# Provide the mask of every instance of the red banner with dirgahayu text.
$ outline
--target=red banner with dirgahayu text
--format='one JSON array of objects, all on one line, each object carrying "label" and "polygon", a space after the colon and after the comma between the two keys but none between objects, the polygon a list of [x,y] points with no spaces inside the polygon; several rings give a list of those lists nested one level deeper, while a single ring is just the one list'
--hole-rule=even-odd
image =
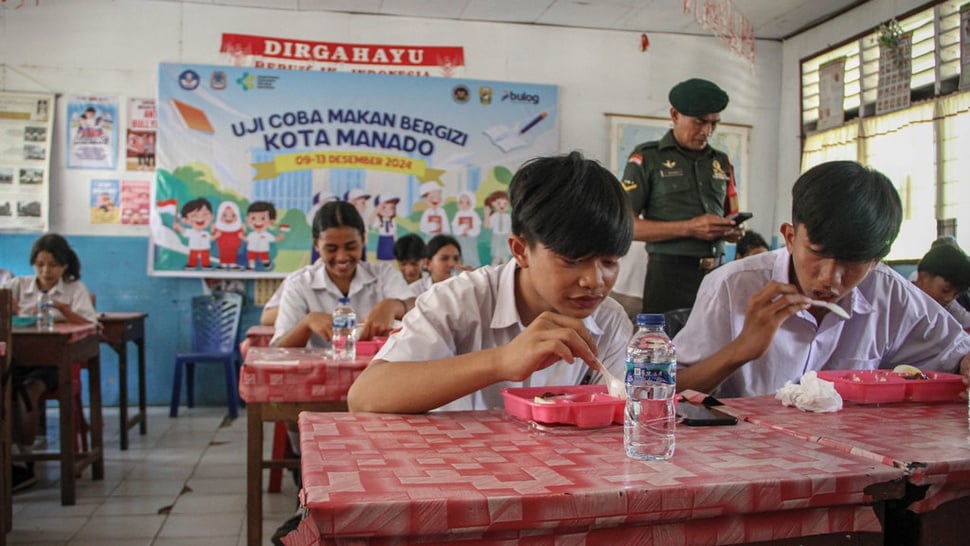
[{"label": "red banner with dirgahayu text", "polygon": [[236,66],[248,66],[279,69],[331,71],[420,76],[458,76],[464,65],[463,47],[340,43],[336,42],[324,42],[275,37],[224,33],[222,37],[220,52],[226,56],[229,64]]}]

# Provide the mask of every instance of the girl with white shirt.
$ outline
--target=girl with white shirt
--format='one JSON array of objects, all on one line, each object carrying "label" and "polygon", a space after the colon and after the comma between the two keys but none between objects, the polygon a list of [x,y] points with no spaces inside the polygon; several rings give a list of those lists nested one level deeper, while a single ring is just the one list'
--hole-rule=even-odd
[{"label": "girl with white shirt", "polygon": [[364,222],[356,208],[350,202],[330,202],[320,208],[314,216],[312,228],[314,248],[320,253],[320,260],[288,278],[281,299],[272,345],[282,347],[326,346],[332,338],[332,313],[340,297],[348,297],[359,318],[363,317],[359,339],[369,339],[376,335],[386,335],[413,304],[413,295],[400,273],[391,264],[361,262],[361,256],[366,230]]},{"label": "girl with white shirt", "polygon": [[[58,234],[48,233],[37,239],[31,248],[30,263],[34,267],[35,275],[12,278],[4,287],[12,290],[13,312],[22,315],[35,315],[38,301],[44,293],[50,295],[53,302],[55,321],[80,324],[94,322],[98,319],[86,286],[80,280],[80,261],[65,239]],[[35,440],[41,399],[46,393],[56,390],[58,386],[58,375],[56,367],[21,367],[14,365],[12,369],[15,404],[14,437],[21,451],[29,452]],[[32,463],[26,466],[13,465],[13,489],[18,491],[36,484]]]}]

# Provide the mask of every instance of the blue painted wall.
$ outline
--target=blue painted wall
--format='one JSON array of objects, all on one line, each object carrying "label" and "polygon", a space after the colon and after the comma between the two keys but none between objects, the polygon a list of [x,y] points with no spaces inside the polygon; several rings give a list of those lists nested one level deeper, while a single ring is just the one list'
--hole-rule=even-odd
[{"label": "blue painted wall", "polygon": [[[68,240],[82,262],[82,280],[97,299],[97,310],[103,312],[139,311],[149,313],[146,322],[146,357],[148,405],[168,405],[171,396],[173,365],[176,352],[188,349],[190,336],[190,306],[192,297],[202,294],[201,280],[147,276],[146,271],[148,244],[145,237],[93,236],[67,235]],[[30,249],[38,234],[6,234],[0,234],[0,268],[9,269],[17,275],[33,275],[33,269],[28,262]],[[225,405],[224,378],[219,365],[199,365],[196,370],[196,405]],[[101,345],[102,388],[105,405],[117,405],[119,389],[117,356],[108,346]],[[262,308],[253,306],[253,283],[248,280],[246,300],[240,335],[250,326],[257,323]],[[136,348],[129,343],[129,404],[137,400],[137,385],[133,371],[137,356]],[[181,404],[185,405],[184,389]]]}]

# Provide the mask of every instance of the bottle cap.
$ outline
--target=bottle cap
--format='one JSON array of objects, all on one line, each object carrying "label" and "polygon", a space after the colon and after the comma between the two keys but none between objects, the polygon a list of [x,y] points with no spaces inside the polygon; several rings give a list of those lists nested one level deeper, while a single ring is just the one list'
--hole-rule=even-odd
[{"label": "bottle cap", "polygon": [[351,302],[350,301],[349,297],[344,296],[339,298],[338,301],[339,304],[348,304]]},{"label": "bottle cap", "polygon": [[638,314],[636,320],[636,324],[638,327],[651,326],[663,326],[665,323],[665,316],[662,314]]}]

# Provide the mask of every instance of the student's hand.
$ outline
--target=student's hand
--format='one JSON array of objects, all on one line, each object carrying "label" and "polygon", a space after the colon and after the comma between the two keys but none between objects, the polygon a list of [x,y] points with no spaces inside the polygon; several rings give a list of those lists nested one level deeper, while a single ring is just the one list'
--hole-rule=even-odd
[{"label": "student's hand", "polygon": [[551,365],[560,360],[569,362],[578,357],[589,363],[595,362],[596,346],[588,331],[581,320],[547,311],[538,316],[526,329],[509,343],[499,348],[498,364],[500,368],[499,375],[507,381],[522,381],[535,372]]},{"label": "student's hand", "polygon": [[801,294],[793,284],[783,284],[773,280],[748,300],[744,326],[737,340],[745,350],[748,360],[753,360],[762,356],[766,353],[772,342],[774,336],[783,322],[799,311],[810,308],[809,298]]},{"label": "student's hand", "polygon": [[358,339],[369,340],[376,336],[387,335],[394,326],[395,320],[404,304],[401,300],[393,299],[385,299],[373,308],[361,324],[362,328]]},{"label": "student's hand", "polygon": [[333,336],[333,330],[332,315],[322,312],[309,312],[301,321],[310,331],[317,334],[325,340],[330,341]]},{"label": "student's hand", "polygon": [[[688,220],[688,232],[690,237],[711,241],[719,240],[726,237],[729,233],[733,233],[739,231],[732,220],[713,214],[705,214]],[[740,238],[740,233],[738,233],[736,238]]]}]

